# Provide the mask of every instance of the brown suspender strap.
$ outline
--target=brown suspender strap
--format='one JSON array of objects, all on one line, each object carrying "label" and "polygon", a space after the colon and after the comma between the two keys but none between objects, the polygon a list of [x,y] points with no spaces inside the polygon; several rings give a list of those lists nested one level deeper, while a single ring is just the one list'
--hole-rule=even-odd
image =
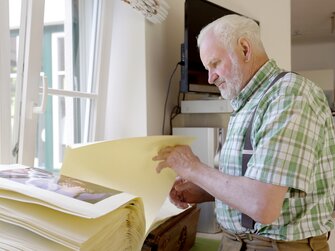
[{"label": "brown suspender strap", "polygon": [[[247,169],[247,165],[253,153],[253,149],[251,141],[251,136],[252,126],[255,114],[257,107],[256,108],[253,112],[249,125],[247,129],[245,139],[244,146],[242,154],[242,176],[244,176]],[[249,229],[253,229],[254,227],[255,222],[252,218],[247,215],[242,213],[242,223],[241,221],[242,226]],[[280,72],[274,79],[270,84],[265,92],[266,93],[277,81],[278,80],[288,73],[289,72]]]}]

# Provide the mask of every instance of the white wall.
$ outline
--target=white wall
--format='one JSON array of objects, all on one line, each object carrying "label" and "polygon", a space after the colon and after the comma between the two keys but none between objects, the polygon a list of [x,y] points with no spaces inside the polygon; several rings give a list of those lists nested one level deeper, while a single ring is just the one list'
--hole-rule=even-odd
[{"label": "white wall", "polygon": [[331,69],[335,69],[335,42],[325,41],[313,41],[309,42],[292,43],[292,70],[308,70]]},{"label": "white wall", "polygon": [[[147,105],[148,113],[148,135],[153,135],[162,134],[162,130],[164,107],[164,103],[167,95],[169,80],[176,65],[180,60],[180,44],[183,43],[184,35],[184,2],[179,0],[170,0],[168,2],[170,7],[168,17],[162,24],[156,25],[147,22],[146,26],[147,60],[147,78],[148,76],[147,91],[148,101]],[[178,67],[172,79],[167,108],[167,113],[165,123],[165,128],[164,133],[169,135],[169,116],[170,112],[175,105],[177,105],[177,100],[179,88],[180,72],[180,68]]]},{"label": "white wall", "polygon": [[[335,41],[321,40],[308,40],[306,41],[294,41],[292,44],[292,70],[298,72],[309,71],[332,70],[334,75],[335,69]],[[332,86],[332,90],[329,88],[325,89],[325,85],[321,86],[325,91],[325,93],[329,101],[331,107],[334,109],[335,105],[334,101],[335,89],[335,80],[333,77],[333,82],[328,84]],[[319,78],[314,79],[309,75],[305,76],[309,78],[313,81],[317,84],[320,85]]]},{"label": "white wall", "polygon": [[[180,59],[180,45],[183,41],[184,25],[184,1],[176,0],[167,0],[170,7],[168,18],[161,24],[152,24],[126,5],[121,1],[117,1],[113,12],[114,18],[111,63],[111,76],[109,86],[105,134],[107,139],[158,134],[161,133],[164,103],[169,79],[176,64]],[[213,2],[256,19],[260,22],[262,29],[262,37],[269,56],[277,61],[280,67],[291,70],[290,21],[290,0],[255,0],[251,2],[242,0],[213,0]],[[170,113],[177,100],[179,79],[180,74],[178,69],[173,79],[167,114]],[[166,126],[168,127],[168,116]],[[168,128],[165,133],[169,132]]]}]

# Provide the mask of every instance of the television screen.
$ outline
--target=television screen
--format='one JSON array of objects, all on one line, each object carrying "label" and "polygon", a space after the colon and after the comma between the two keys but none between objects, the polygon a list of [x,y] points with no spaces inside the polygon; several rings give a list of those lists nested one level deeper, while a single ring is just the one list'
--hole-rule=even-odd
[{"label": "television screen", "polygon": [[181,75],[180,92],[192,92],[215,93],[220,93],[216,86],[208,84],[208,74],[201,62],[197,45],[197,37],[201,29],[209,23],[225,15],[232,14],[236,14],[235,12],[205,0],[185,0],[185,26],[184,43],[181,48],[181,59],[184,63],[181,69]]}]

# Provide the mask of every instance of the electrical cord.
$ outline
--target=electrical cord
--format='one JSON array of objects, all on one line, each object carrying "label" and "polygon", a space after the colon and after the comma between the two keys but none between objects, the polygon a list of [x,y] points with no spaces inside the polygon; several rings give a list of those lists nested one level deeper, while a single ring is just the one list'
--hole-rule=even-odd
[{"label": "electrical cord", "polygon": [[[179,65],[183,66],[185,63],[183,61],[179,61],[176,65],[170,77],[168,87],[165,101],[164,106],[163,118],[162,131],[162,135],[164,135],[165,127],[166,116],[167,104],[170,92],[171,87],[172,79]],[[178,101],[177,106],[173,108],[173,110],[171,114],[170,115],[172,116],[174,110],[177,109],[177,113],[179,109],[180,111],[179,105],[179,99]],[[170,126],[171,124],[171,119],[170,121]],[[179,96],[178,94],[178,100],[179,98]]]}]

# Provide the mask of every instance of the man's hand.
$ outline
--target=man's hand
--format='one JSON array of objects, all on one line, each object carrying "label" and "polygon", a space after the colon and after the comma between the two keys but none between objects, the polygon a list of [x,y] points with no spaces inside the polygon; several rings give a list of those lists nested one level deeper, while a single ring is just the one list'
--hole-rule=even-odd
[{"label": "man's hand", "polygon": [[169,167],[175,171],[180,177],[187,179],[188,174],[199,164],[202,164],[197,156],[191,150],[190,146],[184,145],[179,145],[172,147],[167,147],[160,150],[157,155],[152,159],[156,161],[160,161],[156,168],[158,174],[163,168]]},{"label": "man's hand", "polygon": [[170,192],[170,201],[178,207],[183,209],[187,208],[190,204],[194,204],[214,200],[214,197],[209,194],[201,188],[190,182],[186,180],[179,178],[177,178]]}]

